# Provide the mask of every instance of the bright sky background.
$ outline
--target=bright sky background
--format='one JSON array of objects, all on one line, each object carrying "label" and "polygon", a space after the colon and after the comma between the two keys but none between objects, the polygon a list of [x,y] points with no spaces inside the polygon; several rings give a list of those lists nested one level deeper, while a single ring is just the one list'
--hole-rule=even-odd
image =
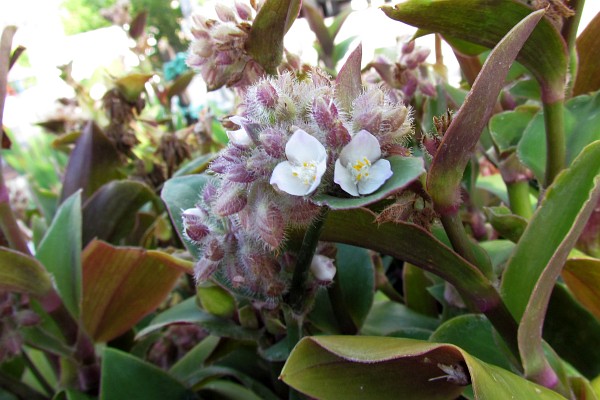
[{"label": "bright sky background", "polygon": [[[113,27],[68,37],[63,33],[59,8],[60,0],[0,0],[0,26],[11,24],[19,27],[13,44],[26,46],[31,68],[12,69],[9,79],[12,83],[25,82],[35,76],[37,84],[23,91],[17,96],[8,96],[5,111],[5,124],[21,135],[26,136],[37,130],[30,125],[46,118],[56,109],[56,98],[72,96],[72,90],[60,80],[57,66],[74,60],[73,76],[77,79],[90,77],[94,70],[106,64],[108,60],[120,59],[127,67],[135,66],[136,61],[129,51],[127,37],[119,27]],[[366,0],[352,0],[352,7],[359,11],[350,15],[338,36],[338,42],[354,35],[359,36],[363,46],[363,60],[366,64],[372,57],[375,48],[393,46],[398,36],[412,35],[414,29],[387,18],[377,7],[366,8]],[[286,37],[286,47],[293,52],[301,53],[306,61],[316,63],[316,53],[312,47],[312,35],[305,20],[297,21]],[[585,5],[580,31],[600,10],[600,0],[588,0]],[[444,48],[444,59],[450,71],[450,79],[458,80],[458,66],[449,48]],[[417,45],[433,48],[433,36],[417,39]],[[371,0],[373,6],[383,5],[383,0]],[[98,87],[94,89],[100,96],[106,88]]]}]

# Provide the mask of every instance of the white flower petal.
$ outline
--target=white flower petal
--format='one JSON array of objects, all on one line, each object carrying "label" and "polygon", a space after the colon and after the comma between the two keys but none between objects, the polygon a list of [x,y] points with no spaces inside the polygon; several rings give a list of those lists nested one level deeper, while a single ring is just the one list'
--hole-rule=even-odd
[{"label": "white flower petal", "polygon": [[386,180],[390,178],[393,174],[391,169],[391,165],[389,161],[384,159],[381,159],[376,162],[370,167],[369,171],[369,175],[367,179],[363,179],[358,182],[358,192],[362,195],[371,194],[382,186]]},{"label": "white flower petal", "polygon": [[304,196],[310,193],[310,187],[306,185],[294,175],[294,168],[291,163],[285,161],[278,164],[273,171],[270,181],[270,184],[289,194],[297,196]]},{"label": "white flower petal", "polygon": [[336,272],[336,268],[332,259],[322,255],[318,254],[313,257],[311,262],[310,269],[316,279],[323,282],[327,282],[332,281],[335,276]]},{"label": "white flower petal", "polygon": [[234,131],[226,131],[227,137],[228,137],[230,142],[237,145],[244,146],[248,146],[252,144],[252,141],[250,137],[247,133],[242,127],[241,129]]},{"label": "white flower petal", "polygon": [[322,177],[325,172],[326,168],[326,161],[324,160],[317,164],[316,168],[315,179],[308,190],[308,194],[312,193],[319,186]]},{"label": "white flower petal", "polygon": [[300,164],[313,161],[319,163],[326,160],[326,151],[323,145],[313,136],[300,129],[297,129],[287,142],[285,149],[286,155],[289,161],[295,164]]},{"label": "white flower petal", "polygon": [[340,158],[343,165],[347,166],[350,163],[354,164],[357,160],[361,160],[366,157],[372,164],[381,157],[381,151],[379,142],[375,136],[365,130],[360,130],[343,149],[340,154]]},{"label": "white flower petal", "polygon": [[334,175],[334,182],[338,184],[344,191],[354,196],[360,196],[357,187],[354,181],[354,178],[350,171],[341,163],[340,159],[338,159],[335,164]]}]

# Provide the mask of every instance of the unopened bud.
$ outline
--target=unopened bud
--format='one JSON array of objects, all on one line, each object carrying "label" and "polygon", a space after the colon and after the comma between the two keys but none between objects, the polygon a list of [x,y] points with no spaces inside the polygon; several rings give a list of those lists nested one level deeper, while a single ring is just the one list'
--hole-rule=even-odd
[{"label": "unopened bud", "polygon": [[235,5],[236,11],[241,20],[245,20],[247,21],[251,19],[252,15],[252,10],[250,6],[244,2],[239,0],[235,0]]},{"label": "unopened bud", "polygon": [[194,275],[197,282],[203,282],[209,279],[214,273],[218,267],[219,263],[206,258],[202,258],[195,264],[194,269]]},{"label": "unopened bud", "polygon": [[219,261],[223,258],[225,254],[222,246],[218,239],[212,239],[206,247],[204,251],[204,257],[212,261]]},{"label": "unopened bud", "polygon": [[262,106],[269,108],[275,107],[278,101],[279,97],[276,90],[271,83],[267,81],[263,81],[256,87],[256,93],[257,99]]},{"label": "unopened bud", "polygon": [[249,183],[255,180],[255,178],[251,172],[247,169],[245,165],[241,164],[233,164],[227,171],[225,175],[225,179],[233,182],[242,183]]},{"label": "unopened bud", "polygon": [[265,196],[261,196],[262,198],[254,204],[256,208],[254,213],[255,219],[254,223],[261,239],[269,246],[273,249],[279,248],[284,238],[284,234],[285,222],[281,211],[269,200]]},{"label": "unopened bud", "polygon": [[325,283],[330,283],[333,279],[336,273],[336,268],[332,259],[322,255],[317,254],[313,258],[310,267],[312,273],[318,281]]},{"label": "unopened bud", "polygon": [[242,210],[247,205],[247,197],[243,186],[229,181],[225,181],[219,190],[219,194],[214,203],[214,211],[221,216],[226,216],[234,214]]},{"label": "unopened bud", "polygon": [[202,210],[196,207],[185,210],[182,214],[182,217],[186,236],[191,240],[195,242],[199,242],[203,239],[209,234],[210,230],[204,223],[206,217],[206,213]]},{"label": "unopened bud", "polygon": [[236,22],[236,17],[232,9],[226,5],[225,5],[221,3],[216,3],[215,8],[215,10],[219,19],[224,22]]},{"label": "unopened bud", "polygon": [[415,48],[415,41],[413,40],[410,41],[403,44],[401,50],[403,54],[408,54],[412,52]]},{"label": "unopened bud", "polygon": [[329,130],[335,123],[338,119],[338,111],[336,106],[330,99],[329,101],[323,98],[314,98],[312,106],[312,115],[314,120],[319,128],[325,131]]},{"label": "unopened bud", "polygon": [[286,141],[282,132],[272,128],[268,128],[259,134],[259,139],[262,144],[265,151],[269,156],[276,158],[282,158],[285,153],[285,147]]}]

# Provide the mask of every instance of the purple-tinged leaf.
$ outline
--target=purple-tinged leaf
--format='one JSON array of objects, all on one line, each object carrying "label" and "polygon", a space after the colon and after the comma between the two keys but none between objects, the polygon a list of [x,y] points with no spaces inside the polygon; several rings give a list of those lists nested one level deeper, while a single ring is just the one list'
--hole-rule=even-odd
[{"label": "purple-tinged leaf", "polygon": [[8,82],[7,78],[10,67],[9,63],[13,37],[17,29],[15,26],[5,26],[3,29],[0,41],[0,135],[4,138],[3,125],[3,114],[5,101],[7,92]]},{"label": "purple-tinged leaf", "polygon": [[126,332],[146,315],[156,309],[169,294],[183,272],[191,272],[192,263],[159,251],[130,247],[115,247],[105,242],[94,240],[84,250],[82,256],[83,293],[82,300],[82,317],[85,328],[96,342],[106,342]]},{"label": "purple-tinged leaf", "polygon": [[283,51],[283,39],[285,34],[297,17],[302,4],[302,0],[267,0],[260,9],[253,23],[246,46],[246,50],[252,57],[256,61],[269,73],[274,73],[281,62]]},{"label": "purple-tinged leaf", "polygon": [[134,39],[138,39],[142,34],[146,25],[147,17],[149,12],[145,10],[138,13],[133,20],[130,25],[129,32],[129,36]]},{"label": "purple-tinged leaf", "polygon": [[465,167],[470,159],[481,134],[491,115],[506,76],[511,65],[525,42],[543,15],[545,11],[537,11],[529,15],[513,28],[498,44],[491,53],[456,116],[452,121],[433,160],[428,176],[427,185],[430,194],[438,210],[443,213],[454,211],[459,204],[460,198],[459,187]]},{"label": "purple-tinged leaf", "polygon": [[600,260],[591,258],[578,258],[568,260],[562,272],[562,276],[567,286],[573,294],[574,297],[588,310],[600,320]]},{"label": "purple-tinged leaf", "polygon": [[[391,18],[430,31],[436,32],[490,48],[494,47],[514,26],[533,11],[523,1],[513,0],[498,1],[480,0],[408,0],[393,6],[386,6],[381,9]],[[549,20],[543,19],[525,45],[517,60],[530,70],[542,86],[546,102],[553,102],[563,97],[567,70],[568,56],[565,42],[559,32]]]},{"label": "purple-tinged leaf", "polygon": [[148,80],[154,75],[152,74],[132,73],[115,80],[115,84],[119,90],[126,100],[132,103],[136,102],[141,94],[145,89],[145,85]]},{"label": "purple-tinged leaf", "polygon": [[87,200],[96,190],[106,183],[119,178],[120,174],[117,169],[121,163],[117,151],[113,145],[98,126],[94,122],[90,121],[85,126],[71,154],[63,180],[63,185],[60,199],[61,202],[80,189],[83,190],[81,196],[83,201]]},{"label": "purple-tinged leaf", "polygon": [[83,207],[83,246],[95,238],[117,244],[119,240],[125,237],[133,229],[136,215],[140,207],[149,202],[158,203],[158,198],[148,186],[140,182],[126,180],[110,182],[100,188],[85,203]]},{"label": "purple-tinged leaf", "polygon": [[598,39],[600,35],[600,13],[598,13],[576,40],[576,47],[578,58],[578,65],[573,92],[574,96],[595,91],[600,89],[600,75],[598,72],[600,69],[600,42]]},{"label": "purple-tinged leaf", "polygon": [[362,44],[359,44],[355,50],[351,53],[343,67],[341,69],[336,79],[335,95],[340,104],[341,108],[346,112],[350,113],[352,110],[352,103],[362,92],[361,68],[362,52]]},{"label": "purple-tinged leaf", "polygon": [[400,338],[357,336],[319,336],[304,338],[293,350],[282,371],[280,378],[289,385],[310,397],[326,400],[343,398],[349,400],[391,399],[436,400],[457,398],[468,384],[472,384],[475,399],[499,400],[512,399],[525,399],[556,400],[564,398],[558,394],[524,379],[506,370],[481,361],[460,348],[450,344],[437,344],[424,341]]}]

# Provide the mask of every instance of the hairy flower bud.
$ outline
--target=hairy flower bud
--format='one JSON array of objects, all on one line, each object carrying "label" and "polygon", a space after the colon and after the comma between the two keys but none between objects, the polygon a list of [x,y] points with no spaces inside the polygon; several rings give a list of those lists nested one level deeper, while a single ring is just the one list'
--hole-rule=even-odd
[{"label": "hairy flower bud", "polygon": [[262,106],[269,108],[274,108],[278,101],[279,97],[275,89],[272,84],[265,80],[260,83],[256,88],[256,95],[257,99]]},{"label": "hairy flower bud", "polygon": [[210,230],[204,223],[207,217],[206,212],[196,207],[185,210],[182,214],[182,216],[184,227],[184,231],[186,236],[191,240],[195,242],[199,242],[203,239],[209,234]]},{"label": "hairy flower bud", "polygon": [[234,214],[242,210],[247,205],[247,198],[245,188],[246,186],[235,183],[226,180],[219,189],[217,198],[215,200],[213,208],[216,213],[221,216],[226,216]]},{"label": "hairy flower bud", "polygon": [[232,9],[228,6],[222,3],[217,2],[215,5],[215,10],[218,17],[222,22],[234,22],[236,21],[236,17]]},{"label": "hairy flower bud", "polygon": [[232,164],[225,174],[225,179],[233,182],[242,183],[249,183],[255,180],[255,178],[251,172],[247,169],[245,165],[241,164]]},{"label": "hairy flower bud", "polygon": [[259,134],[259,139],[266,153],[270,156],[274,158],[283,158],[285,154],[285,149],[286,139],[284,133],[279,130],[272,128],[268,128]]},{"label": "hairy flower bud", "polygon": [[332,99],[327,100],[323,98],[316,98],[313,100],[311,114],[318,127],[322,130],[327,131],[332,128],[335,124],[339,117],[337,108]]},{"label": "hairy flower bud", "polygon": [[252,9],[249,5],[242,1],[238,0],[236,0],[235,3],[236,12],[241,19],[247,21],[251,19],[252,15]]},{"label": "hairy flower bud", "polygon": [[219,262],[212,261],[206,258],[202,258],[194,265],[194,277],[197,282],[203,282],[207,280],[212,276],[219,266]]},{"label": "hairy flower bud", "polygon": [[278,249],[283,241],[285,224],[284,218],[281,212],[272,201],[268,200],[267,196],[261,195],[258,200],[254,202],[254,223],[257,231],[261,239],[272,249]]}]

